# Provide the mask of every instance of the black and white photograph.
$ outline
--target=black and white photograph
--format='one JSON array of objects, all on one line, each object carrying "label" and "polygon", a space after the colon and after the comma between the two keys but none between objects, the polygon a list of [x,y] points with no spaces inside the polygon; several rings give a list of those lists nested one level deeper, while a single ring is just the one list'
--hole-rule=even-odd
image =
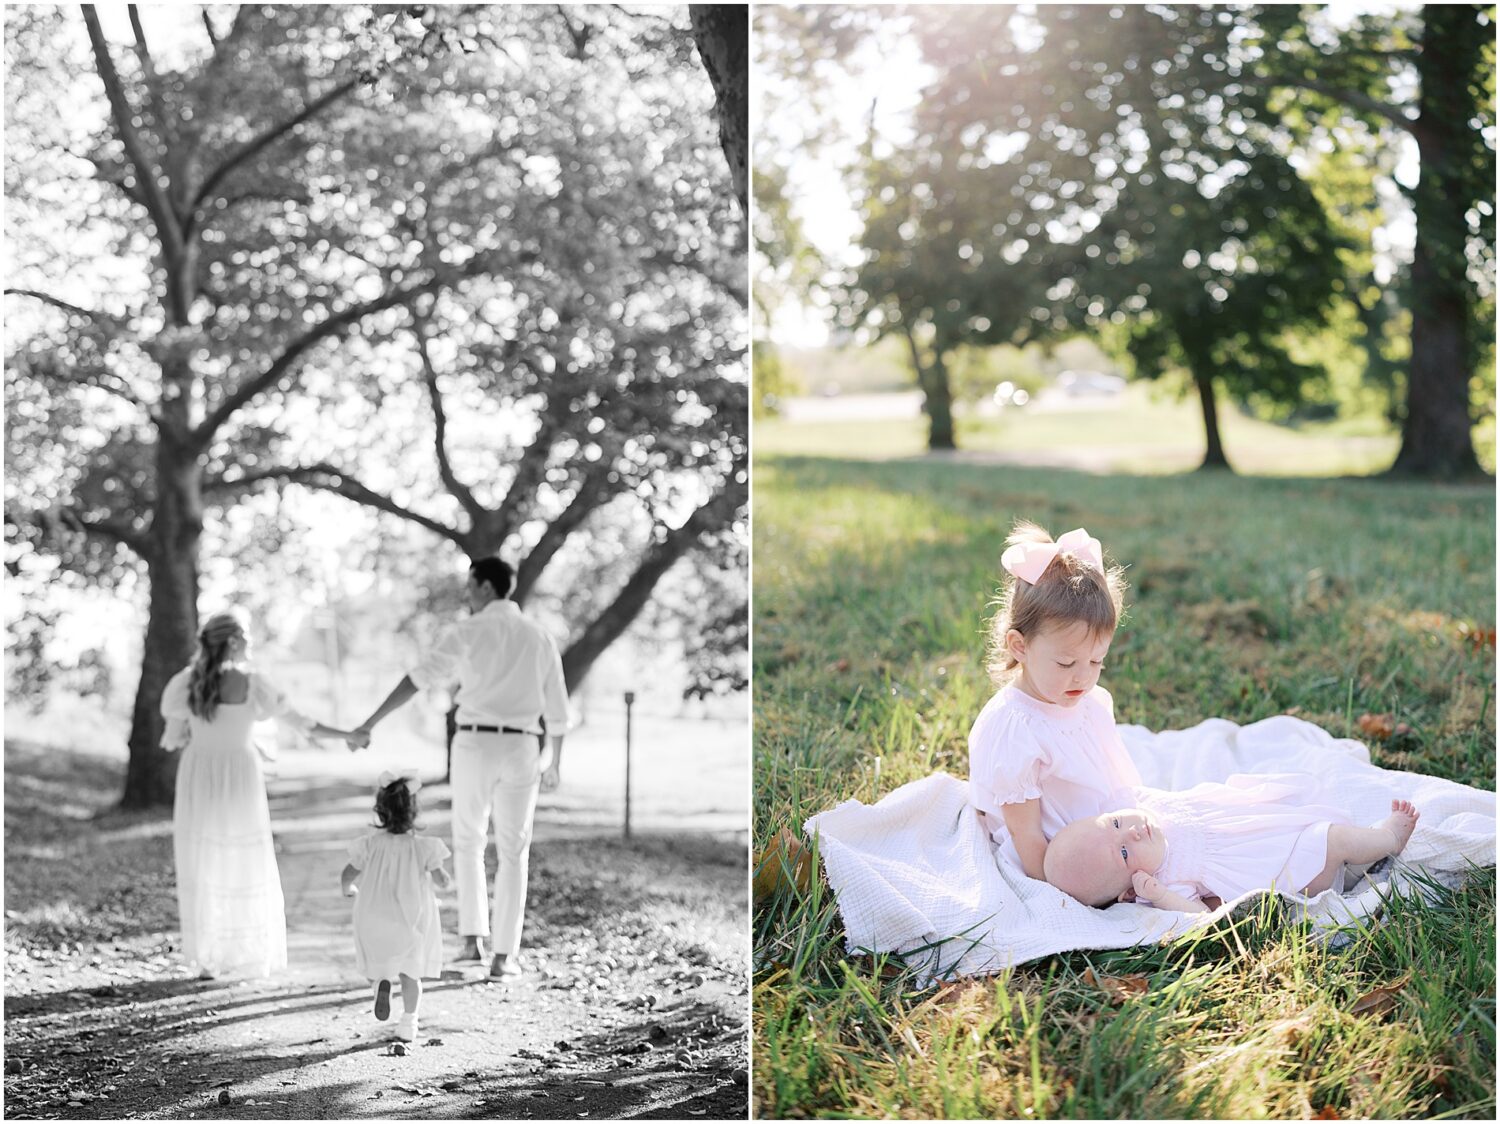
[{"label": "black and white photograph", "polygon": [[4,1112],[8,1119],[745,1119],[749,1112],[749,653],[748,8],[741,5],[34,5],[5,6],[5,571]]}]

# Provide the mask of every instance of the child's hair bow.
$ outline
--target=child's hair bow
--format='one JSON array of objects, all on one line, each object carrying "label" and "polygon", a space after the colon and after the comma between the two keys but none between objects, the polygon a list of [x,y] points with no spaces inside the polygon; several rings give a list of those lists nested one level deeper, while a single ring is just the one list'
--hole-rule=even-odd
[{"label": "child's hair bow", "polygon": [[1062,535],[1054,543],[1026,542],[1013,544],[1005,550],[1001,560],[1002,568],[1019,579],[1035,585],[1055,558],[1063,552],[1073,553],[1089,566],[1102,573],[1104,569],[1101,543],[1082,528],[1078,528]]},{"label": "child's hair bow", "polygon": [[414,795],[422,788],[422,783],[414,772],[397,772],[390,770],[385,770],[380,774],[375,788],[379,791],[399,781],[404,783],[410,793]]}]

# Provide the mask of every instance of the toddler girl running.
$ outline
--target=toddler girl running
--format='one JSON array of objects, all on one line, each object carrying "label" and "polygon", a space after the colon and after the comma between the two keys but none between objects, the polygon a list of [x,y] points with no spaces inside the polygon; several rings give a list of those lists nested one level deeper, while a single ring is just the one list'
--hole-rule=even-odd
[{"label": "toddler girl running", "polygon": [[379,828],[352,842],[348,849],[350,860],[341,875],[344,896],[354,896],[353,925],[358,969],[374,982],[374,1014],[381,1022],[389,1019],[391,980],[400,980],[404,1010],[396,1029],[396,1038],[409,1042],[416,1039],[422,976],[440,975],[442,958],[440,918],[433,884],[446,888],[452,880],[442,864],[450,853],[443,841],[414,832],[417,811],[415,795],[421,784],[413,775],[397,775],[386,770],[378,779],[374,806]]},{"label": "toddler girl running", "polygon": [[1000,562],[1008,576],[991,629],[989,671],[999,689],[982,710],[970,731],[970,801],[1002,854],[1032,878],[1043,879],[1048,840],[1069,823],[1126,804],[1142,781],[1116,730],[1111,695],[1097,683],[1121,613],[1124,585],[1122,569],[1106,567],[1100,543],[1080,527],[1054,542],[1039,525],[1017,522]]},{"label": "toddler girl running", "polygon": [[1353,827],[1347,814],[1331,807],[1297,802],[1307,793],[1312,778],[1235,775],[1225,783],[1207,782],[1177,793],[1142,788],[1135,793],[1141,807],[1123,808],[1075,821],[1057,834],[1047,848],[1044,865],[1048,882],[1089,906],[1103,906],[1115,901],[1142,900],[1160,908],[1188,912],[1206,912],[1205,896],[1229,901],[1251,890],[1277,888],[1311,896],[1331,888],[1342,864],[1366,865],[1405,849],[1420,816],[1408,800],[1392,800],[1390,816],[1369,827]]}]

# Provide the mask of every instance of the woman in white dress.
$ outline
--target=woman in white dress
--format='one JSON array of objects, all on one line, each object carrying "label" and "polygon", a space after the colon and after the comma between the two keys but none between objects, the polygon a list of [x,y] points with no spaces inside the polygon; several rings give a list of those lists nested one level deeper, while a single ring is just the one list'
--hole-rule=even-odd
[{"label": "woman in white dress", "polygon": [[260,754],[252,740],[252,723],[271,717],[313,736],[343,736],[343,731],[315,723],[291,710],[282,694],[248,665],[250,646],[247,614],[238,609],[215,614],[201,625],[194,662],[171,679],[162,693],[161,711],[167,721],[164,748],[184,750],[177,775],[174,814],[174,847],[183,955],[205,979],[224,974],[265,976],[286,966],[284,901],[276,861]]}]

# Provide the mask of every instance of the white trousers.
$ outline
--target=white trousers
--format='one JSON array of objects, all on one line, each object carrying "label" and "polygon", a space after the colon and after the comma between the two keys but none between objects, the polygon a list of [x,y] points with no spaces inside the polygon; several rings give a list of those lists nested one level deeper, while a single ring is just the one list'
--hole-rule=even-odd
[{"label": "white trousers", "polygon": [[[493,953],[514,956],[519,949],[527,889],[529,850],[542,766],[537,737],[460,731],[454,737],[451,769],[453,849],[461,935],[490,936]],[[498,859],[491,910],[486,901],[484,855],[492,819]]]}]

